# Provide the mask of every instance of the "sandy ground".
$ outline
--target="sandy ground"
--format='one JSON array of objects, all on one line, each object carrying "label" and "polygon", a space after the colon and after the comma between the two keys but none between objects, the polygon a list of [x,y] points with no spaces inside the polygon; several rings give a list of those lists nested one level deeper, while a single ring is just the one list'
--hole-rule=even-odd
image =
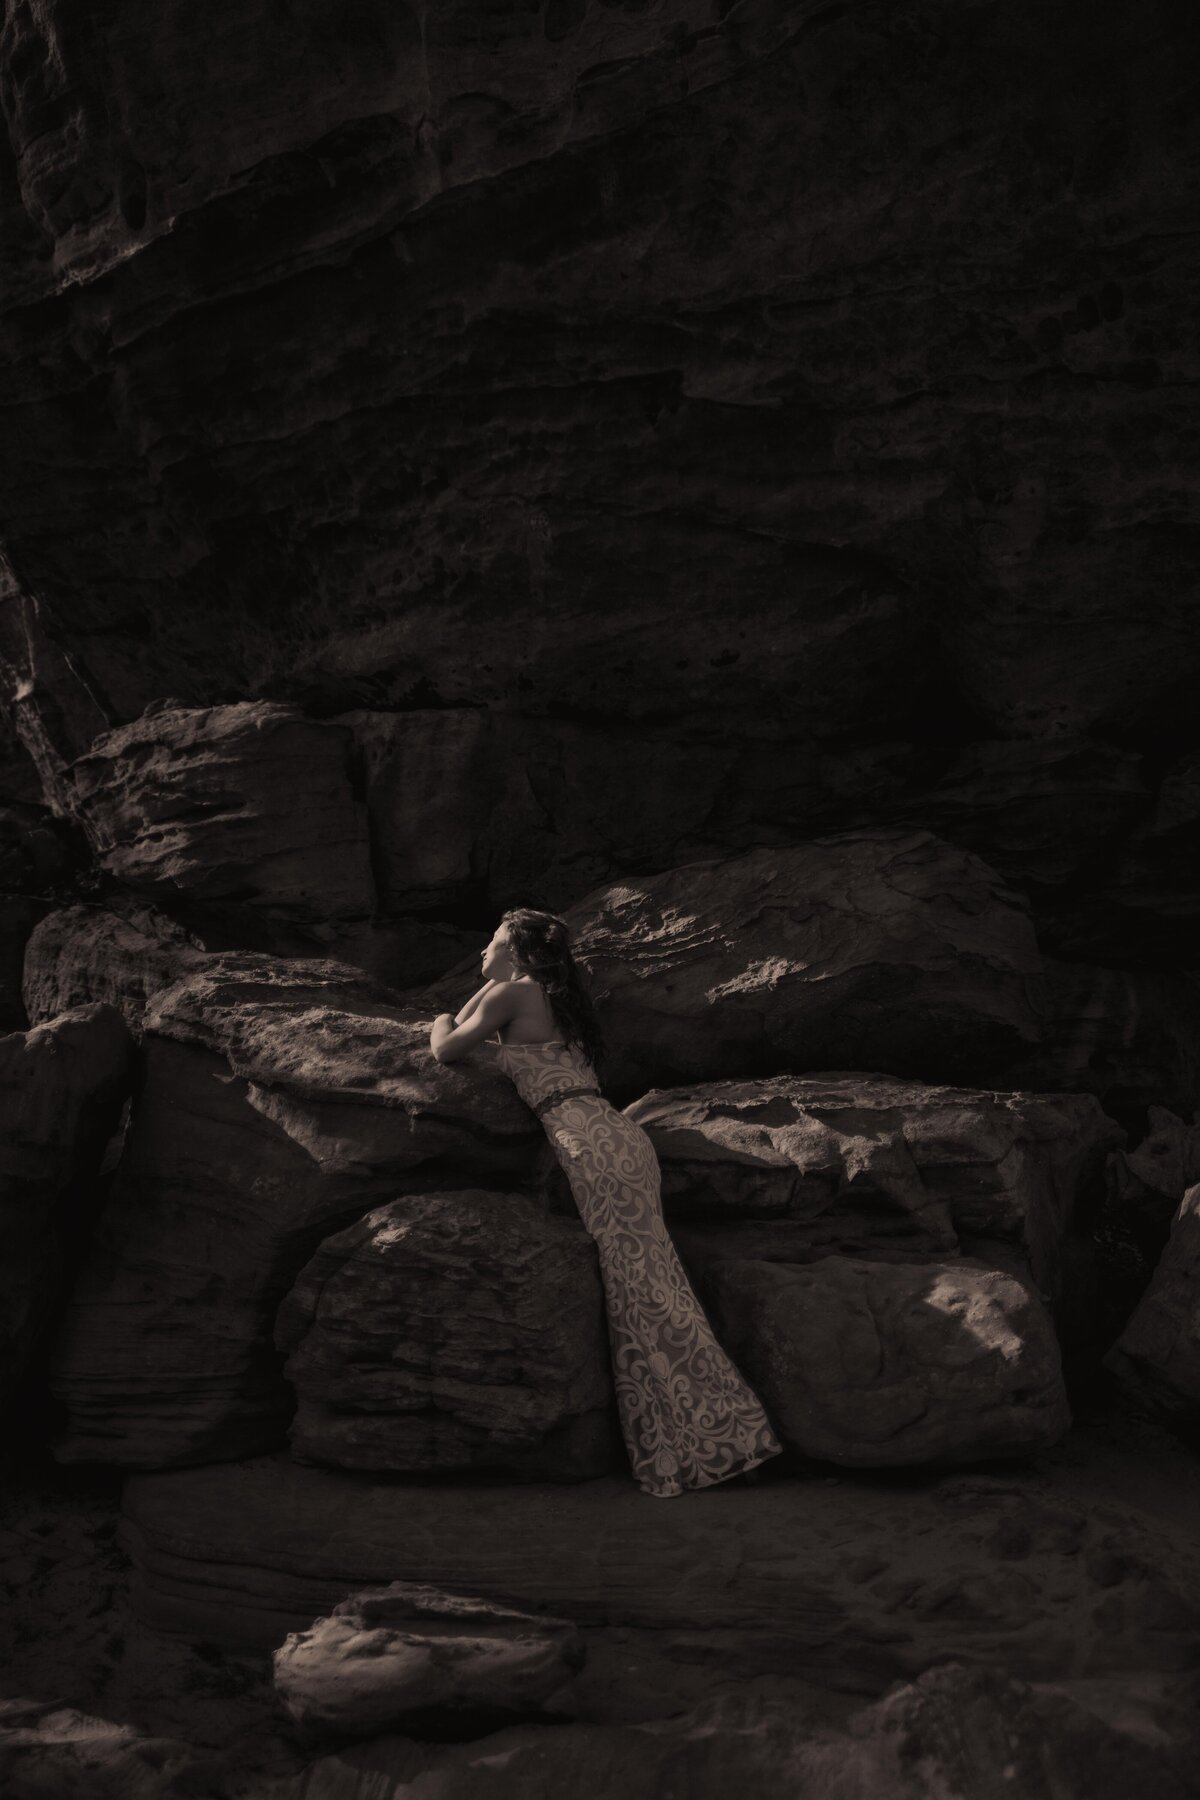
[{"label": "sandy ground", "polygon": [[[274,1699],[268,1656],[185,1642],[156,1633],[137,1620],[130,1601],[130,1565],[117,1543],[121,1475],[100,1469],[59,1469],[39,1447],[16,1447],[0,1478],[0,1700],[61,1704],[148,1736],[178,1739],[200,1752],[216,1754],[232,1772],[230,1793],[249,1800],[270,1781],[301,1771],[315,1753],[298,1745]],[[1042,1461],[1043,1471],[1061,1470],[1065,1487],[1094,1489],[1097,1503],[1118,1501],[1161,1528],[1181,1564],[1175,1575],[1187,1581],[1188,1547],[1200,1550],[1200,1455],[1147,1418],[1109,1406],[1078,1422],[1064,1443]]]},{"label": "sandy ground", "polygon": [[122,1477],[104,1470],[60,1469],[41,1451],[17,1448],[0,1473],[0,1698],[58,1702],[150,1736],[172,1737],[225,1758],[249,1794],[266,1778],[300,1770],[309,1759],[290,1739],[271,1687],[269,1658],[186,1643],[152,1632],[134,1618],[129,1593],[129,1564],[116,1543]]}]

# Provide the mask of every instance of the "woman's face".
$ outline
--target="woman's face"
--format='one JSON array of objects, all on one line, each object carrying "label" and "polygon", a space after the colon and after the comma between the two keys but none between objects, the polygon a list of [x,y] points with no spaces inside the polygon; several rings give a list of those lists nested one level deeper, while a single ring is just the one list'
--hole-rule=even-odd
[{"label": "woman's face", "polygon": [[503,980],[513,978],[517,972],[507,934],[507,927],[501,922],[482,954],[481,971],[487,979]]}]

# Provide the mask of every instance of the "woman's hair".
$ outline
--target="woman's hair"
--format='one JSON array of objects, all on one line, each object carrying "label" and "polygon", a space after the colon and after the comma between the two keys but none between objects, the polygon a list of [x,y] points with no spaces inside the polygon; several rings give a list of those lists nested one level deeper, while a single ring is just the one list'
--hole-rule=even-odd
[{"label": "woman's hair", "polygon": [[544,990],[552,1012],[566,1042],[577,1044],[597,1071],[606,1046],[591,997],[570,949],[568,927],[556,914],[518,906],[505,911],[502,917],[515,960],[522,973],[528,973]]}]

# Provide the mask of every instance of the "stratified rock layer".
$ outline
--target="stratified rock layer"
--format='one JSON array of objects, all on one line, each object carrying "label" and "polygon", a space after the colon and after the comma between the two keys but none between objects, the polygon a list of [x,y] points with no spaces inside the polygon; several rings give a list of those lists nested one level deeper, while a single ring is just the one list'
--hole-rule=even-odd
[{"label": "stratified rock layer", "polygon": [[509,1715],[535,1712],[582,1667],[586,1653],[582,1635],[570,1622],[397,1581],[385,1588],[352,1595],[302,1633],[290,1634],[273,1658],[274,1683],[289,1717],[308,1736],[367,1737],[389,1731],[479,1731]]},{"label": "stratified rock layer", "polygon": [[1022,1455],[1056,1444],[1071,1423],[1052,1323],[1037,1297],[1011,1275],[968,1259],[899,1265],[828,1256],[815,1264],[801,1267],[740,1261],[712,1272],[707,1286],[717,1332],[760,1396],[785,1445],[813,1457],[849,1466],[873,1467]]},{"label": "stratified rock layer", "polygon": [[307,719],[294,708],[259,701],[192,710],[168,701],[148,708],[137,721],[96,739],[70,771],[72,803],[105,870],[135,890],[204,900],[235,899],[289,913],[321,917],[369,913],[373,903],[365,812],[352,791],[347,732]]},{"label": "stratified rock layer", "polygon": [[120,910],[82,902],[50,912],[31,934],[24,960],[23,995],[31,1021],[42,1022],[71,1007],[101,1001],[117,1006],[134,1036],[141,1036],[145,1008],[151,996],[179,980],[189,969],[202,965],[205,953],[185,928],[145,904],[127,904]]},{"label": "stratified rock layer", "polygon": [[70,1300],[53,1361],[52,1382],[68,1411],[56,1452],[65,1460],[100,1460],[151,1467],[246,1453],[281,1442],[292,1401],[270,1339],[278,1305],[321,1240],[402,1190],[523,1176],[538,1140],[536,1125],[498,1069],[444,1067],[428,1052],[429,1019],[395,1004],[355,970],[331,963],[220,955],[153,998],[145,1019],[143,1078],[115,1189]]},{"label": "stratified rock layer", "polygon": [[513,1192],[455,1191],[398,1198],[325,1242],[306,1266],[280,1310],[275,1336],[299,1404],[290,1432],[293,1454],[306,1460],[353,1468],[424,1472],[501,1468],[522,1478],[580,1479],[606,1472],[617,1458],[603,1296],[594,1244],[578,1224],[544,1216],[538,1204]]},{"label": "stratified rock layer", "polygon": [[631,1104],[628,1114],[650,1134],[661,1168],[665,1212],[672,1223],[765,1220],[785,1225],[795,1259],[833,1249],[852,1254],[889,1245],[915,1252],[956,1248],[960,1238],[1019,1245],[1039,1286],[1055,1289],[1061,1244],[1082,1202],[1098,1200],[1105,1157],[1125,1136],[1091,1096],[950,1088],[866,1073],[703,1083],[689,1088],[653,1090]]},{"label": "stratified rock layer", "polygon": [[132,1041],[119,1013],[112,1006],[96,1005],[65,1012],[51,1022],[0,1037],[0,1408],[7,1405],[60,1297],[69,1252],[75,1250],[96,1209],[101,1161],[108,1140],[116,1129],[132,1078]]},{"label": "stratified rock layer", "polygon": [[625,1708],[663,1675],[702,1663],[722,1682],[763,1673],[810,1678],[826,1689],[872,1694],[949,1656],[999,1666],[1028,1681],[1193,1667],[1200,1608],[1200,1570],[1191,1515],[1131,1499],[1128,1464],[1087,1442],[1047,1464],[896,1485],[849,1474],[834,1482],[780,1478],[751,1486],[720,1485],[663,1502],[618,1476],[572,1486],[521,1484],[482,1491],[467,1484],[372,1479],[298,1465],[285,1456],[131,1478],[125,1486],[123,1539],[140,1573],[142,1615],[156,1628],[269,1648],[366,1585],[413,1580],[572,1620],[588,1640],[588,1664],[559,1703],[569,1717],[618,1684]]}]

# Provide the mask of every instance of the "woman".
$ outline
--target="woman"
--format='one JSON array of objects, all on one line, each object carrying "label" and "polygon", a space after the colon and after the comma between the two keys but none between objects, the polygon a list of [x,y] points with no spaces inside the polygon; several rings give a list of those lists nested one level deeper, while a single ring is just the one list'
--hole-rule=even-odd
[{"label": "woman", "polygon": [[431,1049],[440,1062],[455,1062],[484,1039],[496,1037],[500,1064],[540,1118],[573,1192],[582,1220],[599,1247],[618,1410],[634,1476],[647,1493],[669,1497],[747,1472],[782,1450],[760,1402],[716,1341],[662,1220],[659,1165],[651,1142],[644,1130],[601,1096],[594,1065],[603,1048],[598,1022],[569,947],[567,927],[552,914],[523,908],[507,911],[481,958],[486,984],[455,1014],[440,1014],[431,1033]]}]

